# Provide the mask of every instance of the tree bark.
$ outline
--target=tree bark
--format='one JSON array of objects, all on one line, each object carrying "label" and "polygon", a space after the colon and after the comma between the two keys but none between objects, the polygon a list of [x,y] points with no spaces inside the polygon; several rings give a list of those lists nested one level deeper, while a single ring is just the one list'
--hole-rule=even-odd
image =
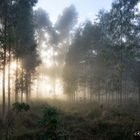
[{"label": "tree bark", "polygon": [[140,106],[140,86],[139,84],[138,91],[138,100]]},{"label": "tree bark", "polygon": [[21,79],[22,77],[22,81],[21,85],[22,83],[21,88],[21,104],[23,102],[23,98],[24,86],[24,75],[23,66],[22,68],[22,74]]},{"label": "tree bark", "polygon": [[11,61],[11,47],[9,43],[9,48],[8,52],[9,50],[9,55],[8,68],[8,111],[10,111],[11,99],[11,88],[10,83],[11,79],[10,75]]},{"label": "tree bark", "polygon": [[15,87],[15,102],[18,102],[18,56],[16,59],[16,74]]},{"label": "tree bark", "polygon": [[3,94],[2,103],[2,114],[4,118],[5,114],[5,84],[6,70],[6,45],[5,43],[4,50],[4,55],[3,68],[3,74],[2,87],[2,94],[3,92],[2,96]]},{"label": "tree bark", "polygon": [[25,81],[25,85],[26,97],[26,103],[30,102],[29,101],[29,88],[28,83],[29,85],[28,79],[28,75],[26,71]]},{"label": "tree bark", "polygon": [[5,84],[6,70],[6,61],[7,47],[7,3],[5,3],[5,13],[4,17],[5,15],[4,20],[4,44],[3,48],[4,52],[3,59],[3,72],[2,87],[2,114],[4,119],[5,115]]}]

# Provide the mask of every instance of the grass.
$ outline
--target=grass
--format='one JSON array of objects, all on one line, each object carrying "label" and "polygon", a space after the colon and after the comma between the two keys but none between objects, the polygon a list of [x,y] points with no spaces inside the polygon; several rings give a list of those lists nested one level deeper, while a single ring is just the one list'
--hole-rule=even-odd
[{"label": "grass", "polygon": [[[60,131],[62,136],[56,139],[57,138],[50,138],[50,140],[64,140],[62,139],[69,140],[133,140],[138,139],[133,136],[134,132],[140,130],[140,109],[138,105],[130,103],[122,106],[118,105],[114,106],[100,105],[96,103],[70,103],[64,102],[57,100],[42,101],[33,101],[30,106],[32,108],[27,112],[23,111],[19,112],[12,111],[7,116],[4,122],[0,120],[0,139],[5,140],[5,139],[16,140],[23,140],[21,139],[29,140],[27,139],[36,140],[47,140],[47,136],[41,139],[38,135],[42,134],[43,131],[47,132],[48,126],[51,128],[51,123],[47,124],[47,129],[44,124],[43,128],[37,124],[43,117],[42,110],[43,108],[52,106],[56,108],[60,119],[58,119],[61,123],[61,125],[57,125],[57,136]],[[51,132],[51,135],[55,135],[56,133]],[[57,113],[55,118],[57,121]],[[45,117],[43,121],[46,121]],[[55,131],[54,128],[51,130]]]}]

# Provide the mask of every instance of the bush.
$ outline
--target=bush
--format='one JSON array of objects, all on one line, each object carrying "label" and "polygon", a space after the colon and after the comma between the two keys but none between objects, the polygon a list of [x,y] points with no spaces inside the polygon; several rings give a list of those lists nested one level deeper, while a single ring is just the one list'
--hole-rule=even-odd
[{"label": "bush", "polygon": [[30,106],[28,104],[24,103],[14,103],[13,106],[13,110],[16,111],[21,112],[22,111],[26,111],[30,110]]},{"label": "bush", "polygon": [[43,113],[43,117],[42,118],[39,122],[39,125],[42,129],[42,133],[41,131],[40,136],[42,136],[42,138],[46,139],[57,140],[55,139],[60,140],[58,139],[62,140],[65,139],[65,135],[62,123],[62,120],[60,118],[59,113],[58,113],[56,108],[50,107],[46,107],[48,108],[44,108],[42,112]]}]

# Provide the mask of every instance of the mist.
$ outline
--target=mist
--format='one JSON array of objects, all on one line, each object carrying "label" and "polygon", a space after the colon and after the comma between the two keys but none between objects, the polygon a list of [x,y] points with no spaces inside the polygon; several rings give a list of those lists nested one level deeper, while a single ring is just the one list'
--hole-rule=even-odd
[{"label": "mist", "polygon": [[[139,0],[113,0],[110,9],[99,9],[95,16],[92,12],[93,17],[82,20],[81,12],[75,3],[66,6],[58,16],[55,22],[51,20],[51,14],[45,9],[36,7],[40,1],[34,0],[0,0],[0,91],[0,104],[1,108],[0,113],[0,140],[20,140],[24,139],[29,140],[100,140],[139,140],[140,138],[140,56],[140,15]],[[89,8],[81,2],[81,7]]]}]

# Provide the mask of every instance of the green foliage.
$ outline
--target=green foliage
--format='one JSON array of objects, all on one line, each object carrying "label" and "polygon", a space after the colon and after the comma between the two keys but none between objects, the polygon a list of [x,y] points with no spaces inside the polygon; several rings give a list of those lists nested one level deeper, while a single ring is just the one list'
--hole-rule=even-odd
[{"label": "green foliage", "polygon": [[128,113],[123,110],[117,109],[113,109],[112,112],[111,112],[114,117],[125,117],[129,115]]},{"label": "green foliage", "polygon": [[42,118],[39,122],[39,125],[42,129],[42,133],[41,131],[40,136],[42,136],[44,138],[51,140],[63,140],[64,138],[64,132],[63,128],[62,121],[60,118],[59,114],[56,108],[50,107],[46,107],[48,108],[44,108],[42,112],[43,113],[43,117]]},{"label": "green foliage", "polygon": [[126,71],[125,70],[125,65],[123,64],[117,64],[116,68],[119,73]]},{"label": "green foliage", "polygon": [[[140,11],[137,9],[139,0],[115,0],[113,2],[111,10],[107,12],[102,10],[98,13],[98,19],[96,23],[87,22],[81,27],[77,30],[73,39],[70,47],[66,57],[66,64],[65,64],[63,77],[64,81],[64,92],[72,97],[76,93],[80,95],[81,91],[80,89],[88,89],[90,95],[99,95],[95,97],[97,97],[100,103],[100,98],[101,94],[106,96],[106,102],[109,102],[109,96],[107,95],[110,91],[112,95],[117,97],[116,101],[121,103],[124,98],[125,94],[131,95],[133,90],[140,87],[140,79],[139,72],[140,70],[138,66],[140,61],[139,56],[139,36],[140,30],[139,26],[140,24],[139,19]],[[138,86],[134,85],[134,82],[136,82]]]},{"label": "green foliage", "polygon": [[3,135],[0,137],[3,137],[4,140],[10,139],[13,135],[15,128],[15,117],[13,113],[14,112],[8,112],[6,116],[5,121],[3,123]]},{"label": "green foliage", "polygon": [[14,103],[13,106],[13,110],[16,111],[21,112],[22,111],[26,111],[26,112],[30,110],[30,106],[28,104],[24,103]]},{"label": "green foliage", "polygon": [[[100,105],[95,104],[84,105],[86,104],[78,104],[70,106],[69,104],[64,103],[61,107],[66,111],[62,112],[53,107],[47,107],[42,110],[42,114],[40,114],[40,108],[46,104],[42,104],[42,106],[38,106],[39,109],[34,110],[32,109],[29,113],[21,112],[20,113],[12,112],[8,113],[6,117],[5,122],[0,121],[0,139],[5,140],[9,139],[14,140],[18,139],[20,140],[24,139],[28,140],[32,139],[41,140],[68,140],[66,139],[73,140],[102,140],[132,140],[133,134],[135,131],[139,130],[140,126],[140,120],[139,116],[135,116],[133,112],[135,109],[129,113],[130,107],[128,106],[123,107],[119,106],[109,107],[105,105],[102,109]],[[54,102],[57,107],[59,103]],[[36,108],[37,106],[33,106],[32,108]],[[136,109],[139,110],[138,106]],[[39,124],[37,123],[40,119]],[[65,110],[66,106],[67,110]],[[61,114],[61,119],[60,117]]]}]

